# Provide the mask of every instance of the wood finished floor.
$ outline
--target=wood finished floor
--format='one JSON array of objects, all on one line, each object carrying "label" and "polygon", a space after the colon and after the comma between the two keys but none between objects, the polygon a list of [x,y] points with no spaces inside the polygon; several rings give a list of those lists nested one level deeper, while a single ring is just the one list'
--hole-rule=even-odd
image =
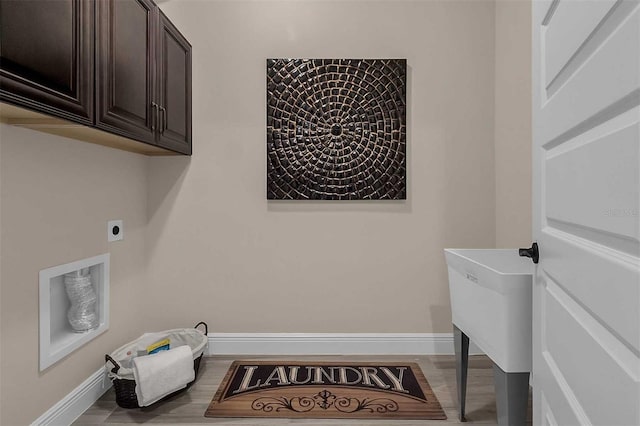
[{"label": "wood finished floor", "polygon": [[[486,356],[470,356],[467,392],[467,423],[460,423],[457,417],[457,405],[454,356],[445,355],[434,356],[265,356],[207,357],[203,359],[197,381],[190,389],[171,399],[143,409],[122,409],[116,405],[112,388],[80,417],[73,425],[104,425],[159,424],[198,425],[210,424],[252,426],[273,425],[311,425],[326,426],[353,425],[366,426],[401,425],[405,426],[455,424],[478,425],[497,425],[492,365]],[[447,415],[448,420],[343,420],[231,418],[205,418],[204,414],[214,394],[234,359],[272,360],[359,361],[416,362],[421,368]],[[529,424],[531,424],[531,408],[529,408]]]}]

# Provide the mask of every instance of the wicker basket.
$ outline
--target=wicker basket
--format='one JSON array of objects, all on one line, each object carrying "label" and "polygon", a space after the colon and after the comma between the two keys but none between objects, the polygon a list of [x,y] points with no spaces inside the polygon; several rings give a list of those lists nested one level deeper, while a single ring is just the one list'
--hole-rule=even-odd
[{"label": "wicker basket", "polygon": [[[136,386],[135,379],[131,379],[132,375],[129,371],[124,372],[124,370],[116,360],[111,355],[105,355],[106,366],[115,389],[117,405],[123,408],[140,408],[135,390]],[[163,401],[172,397],[188,389],[195,381],[197,377],[200,365],[204,352],[204,345],[198,345],[203,347],[193,348],[194,356],[194,369],[195,375],[194,380],[188,383],[186,387],[178,390],[166,396],[157,402]],[[200,322],[193,327],[196,329],[200,326],[204,326],[204,330],[203,339],[206,339],[208,332],[208,327],[206,323]],[[188,329],[175,329],[177,330],[169,330],[165,333],[179,333],[182,331],[192,331]],[[127,344],[112,353],[117,353],[123,349],[135,344],[135,341]],[[109,369],[109,364],[113,364],[113,368]]]}]

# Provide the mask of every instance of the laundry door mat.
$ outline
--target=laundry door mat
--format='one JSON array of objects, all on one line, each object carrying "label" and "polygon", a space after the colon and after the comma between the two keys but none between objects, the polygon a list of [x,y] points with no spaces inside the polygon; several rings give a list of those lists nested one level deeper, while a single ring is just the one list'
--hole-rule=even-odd
[{"label": "laundry door mat", "polygon": [[234,361],[218,389],[205,414],[206,417],[318,418],[397,419],[412,419],[445,420],[446,416],[418,365],[414,363],[362,363],[268,361],[264,362]]}]

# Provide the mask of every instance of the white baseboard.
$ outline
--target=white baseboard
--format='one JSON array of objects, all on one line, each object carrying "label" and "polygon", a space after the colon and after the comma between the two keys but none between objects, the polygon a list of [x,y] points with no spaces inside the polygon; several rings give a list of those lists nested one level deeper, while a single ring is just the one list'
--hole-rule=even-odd
[{"label": "white baseboard", "polygon": [[[208,333],[208,355],[382,355],[449,355],[454,353],[452,333],[280,333]],[[32,426],[51,426],[69,425],[96,402],[111,386],[111,381],[106,377],[104,368],[100,368],[65,397],[32,423]],[[483,354],[472,342],[469,350],[469,354]]]},{"label": "white baseboard", "polygon": [[112,386],[111,381],[106,377],[104,368],[102,367],[67,395],[67,396],[57,403],[32,423],[32,426],[49,425],[55,426],[68,425],[72,423],[83,413],[89,408]]},{"label": "white baseboard", "polygon": [[[419,354],[432,355],[448,355],[454,353],[453,333],[296,333],[209,333],[209,355],[415,355]],[[471,342],[469,354],[480,354],[484,353]]]}]

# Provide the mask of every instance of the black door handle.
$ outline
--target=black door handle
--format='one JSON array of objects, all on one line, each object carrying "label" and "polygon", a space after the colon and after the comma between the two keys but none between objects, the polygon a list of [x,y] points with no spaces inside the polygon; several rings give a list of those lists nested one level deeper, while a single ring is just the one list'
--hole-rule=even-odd
[{"label": "black door handle", "polygon": [[520,248],[519,251],[519,256],[531,258],[534,264],[538,264],[539,258],[539,253],[538,246],[536,242],[534,242],[531,247],[532,248]]}]

